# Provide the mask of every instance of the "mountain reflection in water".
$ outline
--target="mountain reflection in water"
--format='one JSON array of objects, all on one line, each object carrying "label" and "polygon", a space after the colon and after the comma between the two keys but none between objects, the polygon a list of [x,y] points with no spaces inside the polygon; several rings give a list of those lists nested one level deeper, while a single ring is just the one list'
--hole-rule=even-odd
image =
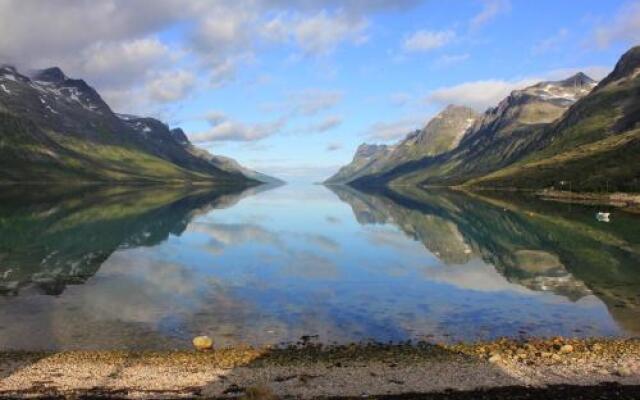
[{"label": "mountain reflection in water", "polygon": [[428,192],[416,189],[367,193],[350,188],[293,185],[276,188],[260,187],[246,190],[190,188],[95,188],[73,191],[61,188],[3,190],[0,200],[0,349],[134,348],[139,349],[187,348],[193,335],[209,334],[220,344],[272,344],[317,334],[323,342],[377,341],[416,339],[439,340],[487,339],[499,336],[546,335],[632,335],[640,333],[640,259],[640,219],[636,215],[616,213],[611,225],[596,222],[593,208],[562,205],[516,196],[496,198],[452,192]]},{"label": "mountain reflection in water", "polygon": [[345,186],[331,187],[343,201],[350,204],[358,221],[362,223],[393,223],[409,236],[423,243],[426,248],[448,265],[464,264],[477,255],[492,266],[509,281],[536,291],[549,291],[575,301],[592,293],[602,300],[615,320],[625,329],[636,334],[640,333],[640,223],[638,216],[621,212],[616,214],[615,224],[604,224],[595,220],[595,207],[562,205],[512,193],[500,193],[501,197],[490,197],[486,191],[483,196],[443,190],[429,191],[411,188],[386,189],[379,192],[366,193]]}]

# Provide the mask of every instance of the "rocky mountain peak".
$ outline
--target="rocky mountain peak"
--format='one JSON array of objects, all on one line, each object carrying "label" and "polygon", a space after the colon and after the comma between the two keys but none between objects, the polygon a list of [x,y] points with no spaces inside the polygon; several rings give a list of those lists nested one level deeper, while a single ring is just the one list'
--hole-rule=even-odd
[{"label": "rocky mountain peak", "polygon": [[638,76],[638,71],[640,71],[640,46],[635,46],[626,52],[617,63],[613,71],[604,79],[600,82],[599,87],[604,86],[614,81],[625,78]]},{"label": "rocky mountain peak", "polygon": [[473,126],[480,116],[476,111],[468,107],[450,104],[430,121],[420,133],[417,137],[417,144],[425,148],[426,155],[433,155],[447,151],[457,146],[460,141],[466,132]]},{"label": "rocky mountain peak", "polygon": [[183,145],[187,145],[191,143],[190,142],[184,131],[180,128],[175,128],[170,131],[174,139],[179,143]]},{"label": "rocky mountain peak", "polygon": [[364,143],[359,145],[355,154],[355,158],[366,158],[370,157],[383,150],[385,150],[389,147],[387,145],[383,145],[371,144]]},{"label": "rocky mountain peak", "polygon": [[0,64],[0,75],[9,74],[16,74],[17,72],[16,68],[14,66],[7,64]]},{"label": "rocky mountain peak", "polygon": [[52,67],[36,71],[33,75],[33,80],[44,82],[59,83],[63,82],[68,79],[62,70],[58,67]]},{"label": "rocky mountain peak", "polygon": [[559,85],[565,87],[571,87],[594,86],[597,82],[584,73],[583,72],[579,72],[574,75],[564,80],[558,82]]}]

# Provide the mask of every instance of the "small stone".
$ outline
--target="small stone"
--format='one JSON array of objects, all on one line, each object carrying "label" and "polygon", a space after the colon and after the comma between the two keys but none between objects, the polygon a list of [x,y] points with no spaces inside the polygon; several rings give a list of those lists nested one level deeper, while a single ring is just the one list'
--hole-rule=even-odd
[{"label": "small stone", "polygon": [[492,356],[487,360],[491,363],[494,364],[499,362],[503,359],[502,358],[499,354],[496,354]]},{"label": "small stone", "polygon": [[626,367],[622,366],[624,367],[619,367],[616,371],[616,375],[617,375],[621,377],[628,377],[632,375],[630,368]]},{"label": "small stone", "polygon": [[568,344],[561,346],[561,348],[559,350],[560,353],[565,354],[572,353],[574,350],[573,346]]},{"label": "small stone", "polygon": [[599,344],[595,343],[597,344],[593,344],[590,349],[595,352],[598,351],[602,350],[603,347]]},{"label": "small stone", "polygon": [[551,359],[554,361],[560,361],[561,359],[560,355],[554,353],[553,355],[552,353]]},{"label": "small stone", "polygon": [[195,348],[200,351],[207,350],[209,350],[213,348],[213,341],[210,337],[206,336],[198,336],[194,338],[192,342]]},{"label": "small stone", "polygon": [[609,375],[609,371],[605,369],[599,369],[597,372],[598,374],[603,375]]}]

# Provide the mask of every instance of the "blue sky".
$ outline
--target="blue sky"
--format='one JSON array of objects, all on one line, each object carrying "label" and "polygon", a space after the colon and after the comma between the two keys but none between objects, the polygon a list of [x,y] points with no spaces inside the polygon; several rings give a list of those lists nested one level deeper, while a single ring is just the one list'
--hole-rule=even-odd
[{"label": "blue sky", "polygon": [[482,111],[515,89],[543,79],[560,79],[581,70],[599,79],[611,69],[623,51],[640,42],[640,1],[590,0],[547,1],[503,0],[420,1],[362,0],[343,1],[331,0],[244,0],[230,1],[125,0],[35,2],[0,0],[0,58],[26,69],[59,64],[70,76],[81,77],[94,84],[116,111],[158,116],[173,126],[182,126],[191,139],[214,153],[230,156],[250,167],[291,180],[320,180],[350,160],[357,145],[363,142],[395,142],[410,131],[420,127],[448,103],[465,104]]}]

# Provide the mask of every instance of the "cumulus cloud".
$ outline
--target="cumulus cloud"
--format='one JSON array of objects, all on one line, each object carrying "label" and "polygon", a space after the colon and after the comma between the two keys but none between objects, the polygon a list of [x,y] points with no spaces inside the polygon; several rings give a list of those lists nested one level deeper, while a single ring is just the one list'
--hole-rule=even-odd
[{"label": "cumulus cloud", "polygon": [[5,0],[0,3],[0,55],[8,61],[31,66],[43,62],[78,57],[78,52],[86,49],[97,43],[126,40],[146,36],[163,28],[168,24],[185,17],[190,8],[175,0],[143,0],[132,2],[125,0],[108,0],[97,2],[80,2],[72,0],[62,0],[54,2],[36,2],[17,0]]},{"label": "cumulus cloud", "polygon": [[180,100],[187,96],[193,88],[197,78],[190,72],[183,70],[175,70],[161,73],[148,83],[147,87],[151,98],[161,103],[171,102]]},{"label": "cumulus cloud", "polygon": [[[174,96],[158,88],[157,75],[170,73],[180,55],[187,55],[178,68],[190,68],[193,75],[202,76],[215,89],[233,80],[239,69],[253,60],[264,41],[288,44],[307,55],[327,55],[344,43],[358,44],[366,40],[369,14],[390,10],[405,10],[418,4],[421,0],[382,0],[347,2],[336,1],[240,0],[234,2],[166,0],[103,0],[99,2],[78,2],[74,0],[62,0],[54,2],[33,2],[18,0],[2,0],[0,4],[0,59],[24,69],[59,65],[71,76],[83,78],[113,99],[140,98],[140,105],[156,99],[167,101]],[[155,35],[184,23],[185,32],[169,45],[160,41]],[[148,88],[152,89],[153,97],[138,96]]]},{"label": "cumulus cloud", "polygon": [[595,42],[598,47],[603,48],[609,47],[612,43],[621,42],[628,44],[637,44],[640,40],[640,2],[634,1],[623,6],[612,20],[603,25],[596,28],[595,33]]},{"label": "cumulus cloud", "polygon": [[494,106],[501,100],[514,90],[523,88],[536,83],[540,79],[532,78],[512,81],[495,79],[474,81],[437,89],[427,96],[427,101],[441,105],[455,104],[464,105],[474,108],[479,111],[483,111],[489,107]]},{"label": "cumulus cloud", "polygon": [[388,122],[384,121],[376,122],[369,127],[365,133],[368,140],[377,141],[393,141],[401,139],[411,132],[412,132],[419,128],[423,125],[423,121],[416,118],[406,118]]},{"label": "cumulus cloud", "polygon": [[445,106],[449,104],[465,105],[473,108],[479,111],[483,111],[490,107],[496,106],[499,102],[515,90],[523,89],[536,83],[543,81],[563,80],[579,72],[583,72],[595,80],[600,80],[604,77],[611,71],[611,67],[593,65],[589,66],[557,69],[544,72],[536,76],[523,77],[519,79],[507,80],[496,79],[482,80],[466,82],[451,86],[439,88],[431,92],[426,98],[427,102]]},{"label": "cumulus cloud", "polygon": [[433,31],[419,30],[406,37],[403,43],[403,49],[407,52],[424,52],[436,49],[444,46],[454,40],[456,35],[454,31],[452,30]]},{"label": "cumulus cloud", "polygon": [[309,54],[320,55],[332,52],[342,41],[350,41],[356,44],[366,41],[366,36],[364,32],[368,24],[366,20],[362,18],[355,18],[341,14],[332,17],[323,11],[311,17],[300,20],[295,26],[293,30],[293,35],[297,44],[305,53]]},{"label": "cumulus cloud", "polygon": [[251,142],[260,140],[273,135],[281,131],[287,123],[286,119],[282,118],[270,122],[264,123],[249,124],[231,119],[223,113],[219,112],[213,112],[208,115],[207,120],[210,126],[210,130],[189,135],[192,141],[198,143],[220,141]]},{"label": "cumulus cloud", "polygon": [[135,84],[140,78],[148,73],[149,69],[164,62],[169,62],[172,58],[170,49],[156,38],[145,38],[116,42],[97,42],[84,50],[76,65],[72,65],[72,69],[83,76],[90,77],[92,82],[97,85],[124,86]]},{"label": "cumulus cloud", "polygon": [[331,53],[342,43],[361,44],[367,40],[366,31],[368,24],[367,19],[362,16],[345,13],[344,11],[329,13],[324,9],[311,15],[305,15],[298,13],[280,13],[269,20],[262,26],[261,32],[263,37],[274,42],[294,43],[305,55],[319,56]]},{"label": "cumulus cloud", "polygon": [[501,14],[509,12],[511,9],[511,5],[510,0],[483,0],[483,6],[481,11],[477,14],[470,20],[469,24],[472,29],[477,29],[485,25],[490,22],[494,19]]}]

